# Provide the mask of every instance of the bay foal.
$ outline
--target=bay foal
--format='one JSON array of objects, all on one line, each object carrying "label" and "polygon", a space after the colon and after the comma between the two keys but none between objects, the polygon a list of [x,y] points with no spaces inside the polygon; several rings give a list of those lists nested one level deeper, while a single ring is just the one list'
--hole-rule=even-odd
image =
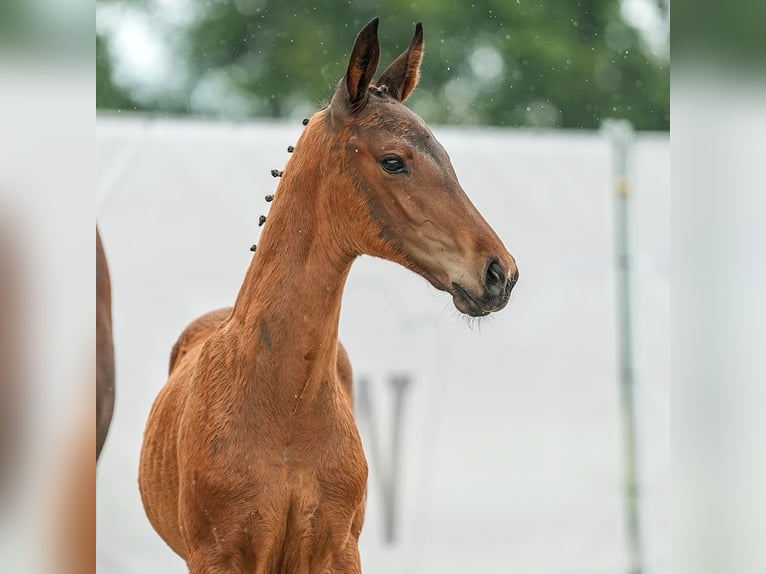
[{"label": "bay foal", "polygon": [[146,513],[158,533],[187,563],[191,573],[361,573],[358,540],[364,520],[367,465],[354,418],[350,396],[351,370],[337,337],[343,287],[354,258],[364,253],[397,262],[423,276],[436,288],[450,293],[458,310],[476,317],[504,308],[517,275],[515,261],[461,189],[447,155],[422,120],[402,104],[416,87],[423,50],[422,27],[418,25],[410,47],[372,84],[379,57],[376,18],[359,33],[345,74],[329,106],[312,116],[287,165],[259,245],[233,308],[213,312],[190,324],[173,349],[169,379],[151,411],[141,456],[140,485]]}]

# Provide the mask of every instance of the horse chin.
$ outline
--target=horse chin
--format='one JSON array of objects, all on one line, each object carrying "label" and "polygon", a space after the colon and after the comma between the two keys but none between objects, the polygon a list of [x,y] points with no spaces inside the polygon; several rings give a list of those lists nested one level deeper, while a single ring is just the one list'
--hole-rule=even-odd
[{"label": "horse chin", "polygon": [[467,292],[463,287],[453,282],[452,296],[453,294],[453,303],[457,310],[464,314],[473,317],[483,317],[489,315],[490,311],[484,308],[484,306]]}]

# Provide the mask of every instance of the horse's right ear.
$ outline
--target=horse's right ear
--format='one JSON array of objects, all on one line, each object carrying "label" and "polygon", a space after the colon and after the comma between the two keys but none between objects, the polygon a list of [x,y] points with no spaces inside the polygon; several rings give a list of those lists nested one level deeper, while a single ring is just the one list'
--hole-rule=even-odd
[{"label": "horse's right ear", "polygon": [[373,18],[360,32],[356,39],[345,78],[344,78],[346,102],[352,111],[360,110],[365,105],[368,95],[368,88],[377,69],[379,61],[380,51],[377,31],[379,22],[378,18]]},{"label": "horse's right ear", "polygon": [[421,23],[417,23],[414,35],[409,46],[381,75],[377,83],[379,87],[386,86],[390,94],[402,103],[408,98],[419,82],[420,74],[420,67],[423,56],[423,31]]}]

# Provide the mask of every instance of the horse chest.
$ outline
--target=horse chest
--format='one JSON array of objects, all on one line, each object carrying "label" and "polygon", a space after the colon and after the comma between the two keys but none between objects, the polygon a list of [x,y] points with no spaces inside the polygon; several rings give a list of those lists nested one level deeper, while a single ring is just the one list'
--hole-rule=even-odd
[{"label": "horse chest", "polygon": [[[234,525],[236,530],[229,539],[234,540],[247,533],[247,545],[259,546],[258,541],[262,535],[266,541],[283,537],[285,542],[307,540],[321,547],[329,541],[346,538],[363,509],[368,469],[361,443],[353,418],[319,427],[305,422],[316,418],[295,417],[282,425],[249,423],[242,425],[231,423],[206,440],[201,441],[207,448],[197,448],[195,464],[187,467],[186,497],[198,503],[190,509],[197,516],[189,518],[218,539],[221,532]],[[200,513],[199,501],[208,501],[203,505],[206,512]]]},{"label": "horse chest", "polygon": [[196,480],[188,500],[197,503],[189,508],[191,512],[184,521],[191,532],[194,547],[215,548],[222,560],[243,564],[262,565],[265,572],[322,571],[354,571],[332,566],[355,560],[364,514],[364,497],[366,486],[366,463],[340,464],[309,470],[310,465],[300,464],[287,454],[287,461],[274,461],[270,469],[243,468],[224,484]]}]

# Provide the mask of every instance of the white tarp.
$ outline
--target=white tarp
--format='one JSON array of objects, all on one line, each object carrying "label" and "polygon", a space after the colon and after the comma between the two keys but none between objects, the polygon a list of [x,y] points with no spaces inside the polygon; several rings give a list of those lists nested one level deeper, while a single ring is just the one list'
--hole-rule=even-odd
[{"label": "white tarp", "polygon": [[[517,259],[521,278],[505,311],[471,326],[453,309],[449,295],[437,292],[420,277],[387,262],[364,257],[354,264],[346,289],[340,329],[359,383],[367,385],[373,416],[358,416],[371,468],[367,516],[361,542],[365,573],[438,573],[613,574],[625,571],[621,427],[619,405],[611,149],[602,134],[442,128],[433,131],[447,149],[465,190]],[[182,561],[167,548],[146,520],[136,485],[141,435],[151,404],[165,380],[169,350],[185,324],[203,312],[233,303],[259,235],[258,216],[269,209],[262,197],[277,187],[269,169],[283,167],[303,127],[298,123],[233,124],[103,117],[97,121],[97,216],[112,272],[117,372],[117,402],[112,426],[98,470],[98,570],[104,574],[187,571]],[[634,306],[645,552],[648,573],[669,573],[669,141],[665,135],[644,135],[633,145],[633,200]],[[409,380],[403,408],[403,447],[396,485],[393,544],[386,543],[382,482],[389,475],[393,390],[396,377]],[[371,437],[379,442],[373,458]]]}]

